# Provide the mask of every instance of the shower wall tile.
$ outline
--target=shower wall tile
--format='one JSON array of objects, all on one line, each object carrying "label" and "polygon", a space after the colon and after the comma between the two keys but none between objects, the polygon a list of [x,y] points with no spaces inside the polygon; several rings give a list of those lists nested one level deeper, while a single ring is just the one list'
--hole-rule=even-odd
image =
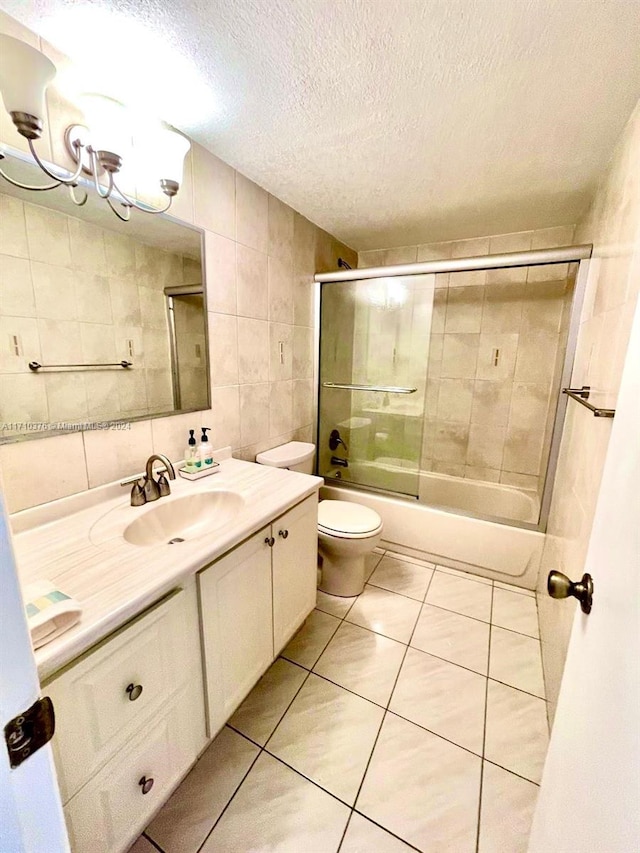
[{"label": "shower wall tile", "polygon": [[489,426],[506,426],[508,422],[512,395],[512,383],[508,380],[475,380],[472,399],[471,419],[473,423]]},{"label": "shower wall tile", "polygon": [[450,242],[435,243],[425,244],[417,246],[417,262],[436,260],[447,259],[451,258],[453,244]]},{"label": "shower wall tile", "polygon": [[481,333],[516,333],[520,332],[523,308],[523,300],[525,292],[525,285],[514,283],[502,284],[488,283],[484,290],[484,302],[482,307],[481,324]]},{"label": "shower wall tile", "polygon": [[465,379],[441,379],[440,383],[438,399],[437,416],[439,421],[455,421],[461,423],[468,423],[471,418],[471,413],[474,396],[474,381]]},{"label": "shower wall tile", "polygon": [[446,378],[461,378],[474,379],[476,375],[476,369],[478,357],[479,334],[444,334],[441,370],[441,377]]},{"label": "shower wall tile", "polygon": [[558,338],[557,334],[536,331],[523,335],[517,350],[517,359],[515,367],[515,378],[516,382],[536,383],[549,385],[553,376],[555,365]]},{"label": "shower wall tile", "polygon": [[484,333],[479,336],[478,350],[477,379],[496,381],[513,379],[520,344],[519,335],[514,333]]},{"label": "shower wall tile", "polygon": [[478,310],[478,295],[475,287],[457,287],[449,291],[446,308],[445,333],[472,333],[481,331],[482,312]]},{"label": "shower wall tile", "polygon": [[472,423],[469,430],[468,451],[466,458],[467,464],[473,466],[500,469],[502,466],[506,432],[506,427],[494,427],[488,430],[484,424]]}]

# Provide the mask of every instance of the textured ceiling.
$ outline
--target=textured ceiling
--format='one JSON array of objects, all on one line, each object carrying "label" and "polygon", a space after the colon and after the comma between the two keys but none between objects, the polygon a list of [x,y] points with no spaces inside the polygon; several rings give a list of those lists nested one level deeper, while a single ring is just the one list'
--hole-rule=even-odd
[{"label": "textured ceiling", "polygon": [[356,249],[375,248],[573,223],[583,210],[640,93],[640,6],[638,0],[216,0],[115,0],[89,3],[70,0],[0,0],[1,7],[67,52],[115,96],[146,99],[153,105],[161,104],[163,116],[271,192]]}]

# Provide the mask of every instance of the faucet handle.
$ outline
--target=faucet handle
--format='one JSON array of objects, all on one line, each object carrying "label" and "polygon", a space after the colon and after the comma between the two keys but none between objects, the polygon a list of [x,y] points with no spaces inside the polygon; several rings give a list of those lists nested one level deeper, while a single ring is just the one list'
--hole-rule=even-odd
[{"label": "faucet handle", "polygon": [[159,475],[157,482],[160,497],[162,497],[170,495],[171,491],[169,483],[165,475],[165,471]]},{"label": "faucet handle", "polygon": [[134,483],[131,492],[131,506],[143,506],[146,502],[146,497],[142,481],[138,479]]}]

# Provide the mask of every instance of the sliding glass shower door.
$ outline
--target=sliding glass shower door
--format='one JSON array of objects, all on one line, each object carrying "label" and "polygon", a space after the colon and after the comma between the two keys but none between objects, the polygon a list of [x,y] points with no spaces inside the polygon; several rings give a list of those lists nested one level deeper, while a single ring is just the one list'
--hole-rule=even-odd
[{"label": "sliding glass shower door", "polygon": [[321,303],[319,431],[319,473],[327,479],[418,497],[419,474],[422,446],[429,343],[434,297],[435,275],[415,275],[323,284]]}]

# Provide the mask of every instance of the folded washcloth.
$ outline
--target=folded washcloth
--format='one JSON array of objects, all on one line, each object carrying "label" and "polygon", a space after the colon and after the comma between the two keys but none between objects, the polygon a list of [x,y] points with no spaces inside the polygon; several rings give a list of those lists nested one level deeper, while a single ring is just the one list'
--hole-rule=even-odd
[{"label": "folded washcloth", "polygon": [[23,591],[26,613],[32,641],[35,650],[57,637],[78,622],[81,616],[82,608],[77,601],[61,591],[51,582],[47,580],[42,580],[24,586]]}]

